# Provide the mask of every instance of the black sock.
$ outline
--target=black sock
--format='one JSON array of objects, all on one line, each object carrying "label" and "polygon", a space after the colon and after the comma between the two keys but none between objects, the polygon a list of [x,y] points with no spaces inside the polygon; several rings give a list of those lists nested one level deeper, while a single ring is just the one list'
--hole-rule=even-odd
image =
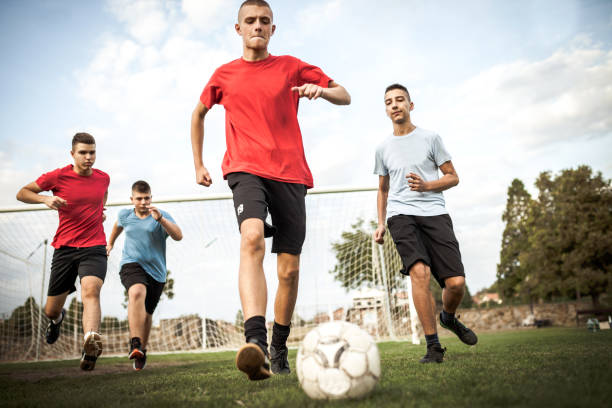
[{"label": "black sock", "polygon": [[440,345],[437,333],[436,333],[429,335],[425,335],[425,337],[427,345],[428,348],[433,345],[438,344],[436,345]]},{"label": "black sock", "polygon": [[450,313],[443,310],[442,309],[441,317],[442,321],[446,323],[447,322],[452,322],[455,318],[455,313]]},{"label": "black sock", "polygon": [[271,344],[274,348],[279,349],[286,347],[286,342],[290,332],[290,325],[285,326],[279,324],[275,321],[274,323]]},{"label": "black sock", "polygon": [[252,342],[253,339],[262,349],[267,355],[267,350],[268,346],[267,341],[267,331],[265,323],[265,316],[254,316],[245,321],[244,325],[246,342]]},{"label": "black sock", "polygon": [[133,348],[141,348],[141,339],[138,337],[132,337],[130,343]]}]

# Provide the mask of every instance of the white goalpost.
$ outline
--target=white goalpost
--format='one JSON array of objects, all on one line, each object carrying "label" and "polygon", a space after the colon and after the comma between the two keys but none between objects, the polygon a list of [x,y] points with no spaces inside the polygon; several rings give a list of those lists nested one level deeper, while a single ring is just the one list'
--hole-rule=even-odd
[{"label": "white goalpost", "polygon": [[[376,216],[376,190],[372,188],[350,189],[314,189],[306,196],[307,218],[307,234],[300,261],[300,290],[293,318],[289,345],[297,345],[312,327],[328,320],[344,320],[360,325],[378,340],[409,339],[418,344],[420,329],[412,301],[409,280],[399,273],[401,262],[387,233],[385,245],[375,245],[371,237]],[[238,292],[239,233],[230,194],[212,196],[156,200],[155,205],[169,212],[183,229],[184,237],[181,242],[167,241],[167,265],[173,284],[170,293],[163,295],[156,311],[148,347],[149,352],[158,353],[234,349],[243,343],[243,322]],[[80,287],[68,297],[65,306],[67,312],[58,341],[52,345],[45,344],[44,333],[48,320],[43,312],[53,251],[50,243],[58,224],[57,213],[41,205],[0,209],[0,361],[59,359],[80,357],[82,338]],[[101,294],[102,319],[101,326],[105,355],[127,355],[129,338],[125,293],[118,276],[124,233],[117,241],[109,258],[106,278]],[[272,239],[267,239],[264,266],[268,287],[268,323],[273,321],[273,301],[276,290],[276,256],[269,253]],[[120,210],[131,206],[126,202],[107,203],[105,230],[108,236]]]}]

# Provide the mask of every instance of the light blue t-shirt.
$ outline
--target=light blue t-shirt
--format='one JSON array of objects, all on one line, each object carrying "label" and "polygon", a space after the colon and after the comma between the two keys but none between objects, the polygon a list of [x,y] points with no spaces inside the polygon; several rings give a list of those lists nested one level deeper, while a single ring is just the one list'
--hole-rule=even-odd
[{"label": "light blue t-shirt", "polygon": [[387,218],[397,215],[431,216],[447,214],[444,197],[441,192],[423,192],[411,191],[406,176],[411,172],[418,174],[424,181],[439,180],[438,167],[447,161],[451,160],[451,156],[446,150],[439,135],[431,131],[425,130],[417,127],[407,135],[398,136],[392,135],[383,141],[376,149],[374,173],[383,176],[389,175],[390,183],[387,206]]},{"label": "light blue t-shirt", "polygon": [[[135,213],[134,208],[124,209],[119,212],[117,225],[123,228],[126,235],[124,245],[120,267],[127,263],[137,263],[150,275],[157,281],[162,283],[166,281],[166,241],[168,234],[161,224],[150,215],[143,219],[138,218]],[[163,217],[170,221],[174,222],[173,218],[167,212],[160,210]]]}]

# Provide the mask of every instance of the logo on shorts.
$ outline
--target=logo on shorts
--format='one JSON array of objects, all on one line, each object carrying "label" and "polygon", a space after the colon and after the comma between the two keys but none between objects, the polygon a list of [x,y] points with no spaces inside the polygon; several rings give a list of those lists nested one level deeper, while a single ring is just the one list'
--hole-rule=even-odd
[{"label": "logo on shorts", "polygon": [[242,213],[244,208],[243,209],[243,204],[241,204],[237,207],[236,211],[238,216]]}]

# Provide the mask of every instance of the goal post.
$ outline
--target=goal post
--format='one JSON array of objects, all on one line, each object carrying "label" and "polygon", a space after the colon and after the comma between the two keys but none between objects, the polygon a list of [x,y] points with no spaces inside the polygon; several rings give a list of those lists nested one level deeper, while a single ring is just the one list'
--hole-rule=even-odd
[{"label": "goal post", "polygon": [[[409,339],[418,343],[420,329],[411,299],[409,280],[399,273],[401,262],[388,234],[385,245],[380,246],[372,242],[373,223],[376,218],[376,188],[346,188],[342,189],[312,189],[306,196],[307,234],[300,260],[300,286],[289,343],[296,346],[310,328],[328,320],[345,320],[359,325],[378,339]],[[173,297],[163,296],[154,315],[148,351],[157,353],[234,349],[242,345],[244,328],[238,292],[239,233],[230,193],[201,197],[154,199],[156,206],[170,213],[182,229],[184,238],[179,242],[167,240],[167,266],[173,280]],[[65,306],[67,312],[58,341],[50,346],[43,339],[48,320],[43,314],[53,249],[50,244],[58,223],[57,213],[39,205],[0,209],[0,361],[78,358],[82,344],[82,307],[79,283],[76,292],[68,296]],[[129,338],[124,292],[118,273],[125,234],[120,234],[109,257],[107,274],[101,293],[102,320],[101,325],[105,355],[127,355]],[[272,239],[267,239],[264,269],[268,287],[267,322],[273,322],[273,299],[277,288],[276,256],[269,253]],[[107,203],[105,230],[108,236],[120,210],[132,207],[129,202]]]}]

